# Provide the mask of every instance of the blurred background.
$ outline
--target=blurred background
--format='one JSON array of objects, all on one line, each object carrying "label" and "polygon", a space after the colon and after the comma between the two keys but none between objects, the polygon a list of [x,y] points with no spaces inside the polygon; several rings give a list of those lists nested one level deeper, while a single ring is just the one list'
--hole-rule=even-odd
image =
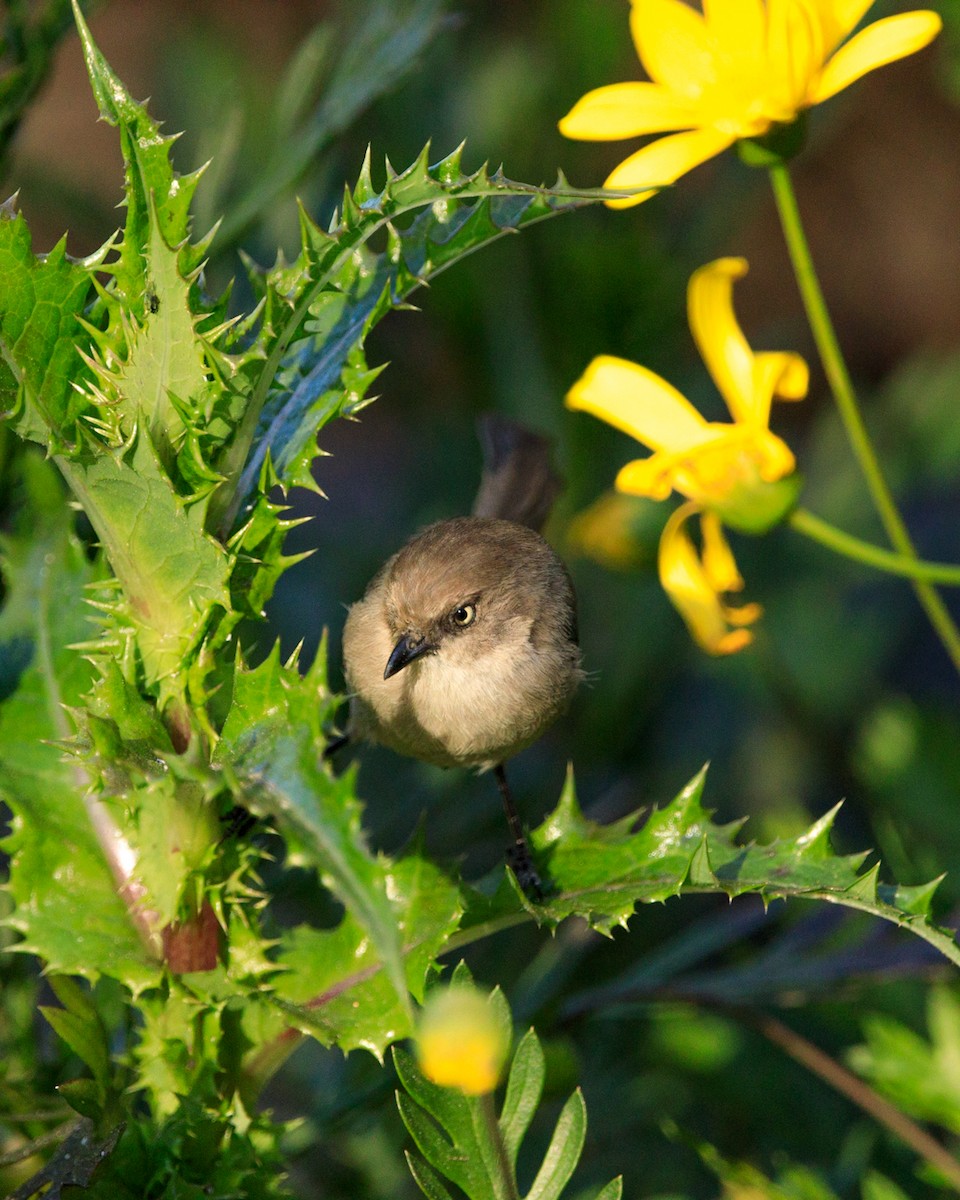
[{"label": "blurred background", "polygon": [[[360,419],[325,428],[315,475],[326,496],[292,495],[294,513],[313,518],[290,536],[290,551],[314,550],[277,588],[260,641],[314,650],[328,628],[332,685],[341,686],[339,642],[345,611],[386,556],[427,521],[468,511],[481,471],[475,418],[493,409],[550,435],[567,486],[547,534],[569,561],[580,597],[583,654],[590,677],[566,719],[511,766],[514,791],[531,826],[554,806],[570,761],[587,815],[606,821],[670,798],[709,760],[707,802],[724,821],[749,816],[748,837],[795,835],[843,798],[837,849],[877,851],[885,878],[917,884],[946,871],[938,913],[948,925],[960,897],[960,753],[957,678],[907,585],[840,561],[786,528],[734,543],[750,599],[766,610],[753,648],[715,661],[694,646],[656,581],[656,543],[672,504],[632,503],[627,562],[594,562],[569,534],[570,521],[604,493],[637,446],[595,420],[565,411],[562,397],[595,353],[621,354],[661,372],[710,418],[727,417],[685,326],[685,285],[693,269],[722,254],[746,254],[751,267],[735,298],[752,346],[812,352],[765,177],[727,153],[641,207],[619,214],[597,208],[549,221],[469,258],[415,297],[420,310],[391,314],[367,343],[368,361],[389,363]],[[296,197],[323,224],[372,145],[375,181],[385,155],[401,169],[430,141],[436,159],[466,139],[465,167],[502,163],[510,179],[551,183],[560,167],[576,185],[599,186],[626,146],[565,142],[555,123],[590,87],[640,77],[623,0],[343,0],[107,0],[88,8],[93,35],[111,65],[169,133],[184,131],[173,156],[181,174],[211,162],[198,194],[195,235],[223,219],[206,272],[213,292],[243,273],[240,249],[262,264],[297,252]],[[692,897],[640,913],[610,941],[571,925],[555,937],[518,929],[476,945],[467,956],[480,983],[503,984],[521,1028],[533,1020],[549,1045],[550,1087],[561,1098],[579,1080],[591,1114],[583,1180],[624,1172],[626,1196],[716,1196],[719,1184],[696,1147],[709,1142],[730,1162],[748,1158],[773,1176],[800,1162],[845,1196],[873,1163],[914,1196],[940,1195],[935,1184],[915,1177],[913,1156],[719,1004],[788,1008],[788,1022],[837,1057],[864,1038],[863,1014],[886,1014],[923,1033],[927,984],[942,968],[917,942],[827,909]],[[794,175],[815,258],[880,454],[923,556],[960,562],[960,18],[945,0],[946,31],[930,50],[872,74],[816,113]],[[70,254],[91,253],[117,225],[123,173],[115,134],[98,117],[65,5],[9,2],[0,169],[44,251],[66,231]],[[304,1196],[412,1197],[388,1075],[370,1060],[301,1047],[267,1098],[278,1115],[306,1117],[292,1137],[295,1184]],[[433,769],[365,748],[359,775],[373,844],[395,853],[423,822],[428,849],[476,878],[501,864],[506,835],[492,779]],[[774,412],[773,426],[798,453],[807,507],[854,534],[884,542],[816,366],[809,401]],[[272,883],[277,921],[322,920],[312,879],[278,869]],[[46,32],[29,54],[8,33],[15,18]],[[368,47],[395,39],[380,70]],[[17,92],[35,96],[18,121]],[[238,281],[233,304],[242,309],[250,295]],[[871,17],[903,7],[877,3]]]}]

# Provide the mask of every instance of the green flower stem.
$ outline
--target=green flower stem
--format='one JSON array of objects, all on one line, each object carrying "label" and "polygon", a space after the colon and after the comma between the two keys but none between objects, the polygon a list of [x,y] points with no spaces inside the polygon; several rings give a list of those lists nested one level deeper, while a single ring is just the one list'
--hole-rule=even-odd
[{"label": "green flower stem", "polygon": [[[769,167],[770,178],[788,250],[816,345],[850,443],[866,481],[872,500],[892,545],[899,555],[917,561],[916,551],[882,471],[861,414],[850,376],[829,315],[802,224],[788,168],[782,162]],[[960,673],[960,633],[929,579],[914,577],[911,582],[918,599],[956,668]]]},{"label": "green flower stem", "polygon": [[483,1131],[489,1142],[492,1154],[497,1163],[499,1178],[490,1182],[494,1184],[494,1196],[499,1200],[520,1200],[517,1184],[511,1167],[494,1106],[492,1093],[487,1093],[478,1098],[481,1111]]},{"label": "green flower stem", "polygon": [[950,586],[960,586],[960,565],[930,562],[898,554],[874,545],[844,532],[805,509],[797,508],[788,519],[788,523],[793,529],[842,556],[882,571],[910,579]]}]

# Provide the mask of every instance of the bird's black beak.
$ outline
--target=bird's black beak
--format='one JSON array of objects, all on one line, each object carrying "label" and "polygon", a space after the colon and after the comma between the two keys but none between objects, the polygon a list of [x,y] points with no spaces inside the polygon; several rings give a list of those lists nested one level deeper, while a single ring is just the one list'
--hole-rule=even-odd
[{"label": "bird's black beak", "polygon": [[432,651],[437,647],[425,638],[404,633],[399,639],[389,657],[384,672],[384,680],[389,679],[413,661],[423,655]]}]

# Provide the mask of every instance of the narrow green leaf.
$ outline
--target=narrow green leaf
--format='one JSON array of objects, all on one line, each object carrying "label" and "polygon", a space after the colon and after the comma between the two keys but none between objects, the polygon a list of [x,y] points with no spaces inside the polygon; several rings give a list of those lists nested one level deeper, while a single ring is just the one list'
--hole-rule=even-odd
[{"label": "narrow green leaf", "polygon": [[475,1200],[508,1200],[515,1195],[515,1181],[505,1176],[503,1159],[493,1135],[494,1121],[490,1096],[466,1096],[455,1088],[442,1088],[425,1078],[411,1057],[398,1047],[394,1047],[394,1060],[398,1076],[408,1095],[398,1094],[397,1100],[405,1124],[428,1162]]},{"label": "narrow green leaf", "polygon": [[562,1110],[541,1167],[525,1200],[559,1200],[560,1195],[573,1173],[582,1152],[586,1131],[586,1107],[579,1087],[571,1096]]},{"label": "narrow green leaf", "polygon": [[366,0],[350,7],[351,22],[339,44],[334,44],[328,29],[319,25],[303,44],[279,88],[271,120],[276,132],[270,157],[253,173],[254,181],[247,192],[226,212],[217,239],[217,247],[230,246],[316,161],[335,136],[348,127],[376,98],[394,87],[398,79],[414,68],[421,53],[444,25],[444,0],[414,0],[403,4]]},{"label": "narrow green leaf", "polygon": [[909,1200],[908,1194],[891,1180],[875,1171],[871,1171],[863,1180],[861,1194],[863,1200]]},{"label": "narrow green leaf", "polygon": [[518,1151],[541,1098],[545,1073],[545,1061],[540,1042],[535,1032],[531,1027],[520,1041],[511,1064],[504,1101],[499,1121],[502,1136],[511,1167],[515,1170]]},{"label": "narrow green leaf", "polygon": [[406,1150],[405,1157],[412,1176],[423,1194],[429,1200],[453,1200],[450,1192],[446,1189],[437,1173],[423,1160]]},{"label": "narrow green leaf", "polygon": [[456,985],[471,986],[474,982],[473,975],[467,963],[461,959],[456,965],[451,975],[451,984]]},{"label": "narrow green leaf", "polygon": [[393,1047],[394,1064],[400,1081],[412,1100],[444,1128],[456,1144],[463,1147],[473,1144],[474,1139],[474,1123],[471,1110],[472,1101],[456,1088],[446,1088],[434,1083],[423,1075],[411,1055],[399,1047]]},{"label": "narrow green leaf", "polygon": [[418,1148],[429,1163],[459,1186],[468,1192],[473,1173],[463,1160],[463,1156],[456,1151],[437,1124],[427,1116],[423,1109],[402,1092],[398,1092],[396,1098],[399,1111],[403,1122]]},{"label": "narrow green leaf", "polygon": [[618,1176],[612,1180],[593,1195],[588,1195],[584,1200],[622,1200],[623,1184],[622,1177]]}]

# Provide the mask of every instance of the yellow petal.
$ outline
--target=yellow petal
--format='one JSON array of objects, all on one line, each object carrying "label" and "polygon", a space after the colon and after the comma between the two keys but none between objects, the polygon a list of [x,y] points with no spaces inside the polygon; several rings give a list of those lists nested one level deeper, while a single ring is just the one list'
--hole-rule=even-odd
[{"label": "yellow petal", "polygon": [[758,65],[763,63],[765,53],[766,13],[762,0],[703,0],[704,17],[724,74],[739,72],[754,75]]},{"label": "yellow petal", "polygon": [[567,394],[566,403],[569,408],[588,412],[627,433],[653,450],[685,451],[702,443],[708,436],[706,422],[691,404],[662,378],[640,365],[612,356],[598,356],[593,359],[584,373]]},{"label": "yellow petal", "polygon": [[658,563],[661,583],[668,596],[683,618],[695,640],[708,653],[716,655],[729,654],[744,648],[752,641],[752,634],[743,626],[760,618],[761,610],[757,604],[734,609],[724,605],[710,581],[689,535],[684,527],[686,522],[697,510],[694,504],[684,504],[667,521],[661,538]]},{"label": "yellow petal", "polygon": [[840,42],[850,34],[873,4],[875,0],[814,0],[814,6],[818,13],[823,34],[825,52],[829,54]]},{"label": "yellow petal", "polygon": [[697,123],[693,105],[656,84],[647,82],[631,82],[601,87],[587,93],[559,123],[559,131],[566,137],[588,140],[614,140],[691,127]]},{"label": "yellow petal", "polygon": [[[612,190],[625,191],[642,188],[654,189],[671,184],[684,174],[725,149],[735,141],[735,135],[712,128],[703,128],[671,135],[654,141],[623,161],[605,180],[604,186]],[[610,208],[626,208],[640,203],[655,193],[651,189],[636,195],[605,201]]]},{"label": "yellow petal", "polygon": [[713,590],[719,593],[742,590],[744,583],[718,517],[709,511],[701,514],[702,552],[702,563],[705,575]]},{"label": "yellow petal", "polygon": [[868,26],[839,49],[812,84],[809,95],[809,104],[818,103],[832,96],[872,70],[916,52],[930,43],[942,28],[942,21],[936,12],[919,10],[882,19]]},{"label": "yellow petal", "polygon": [[[788,446],[767,428],[750,424],[711,423],[705,425],[698,444],[679,451],[658,451],[647,458],[630,462],[621,469],[615,480],[616,490],[635,495],[664,500],[673,489],[705,508],[740,514],[755,507],[754,491],[761,492],[756,502],[762,511],[767,505],[766,485],[781,480],[795,470],[795,459]],[[740,524],[731,517],[730,524]]]},{"label": "yellow petal", "polygon": [[819,14],[810,0],[767,0],[768,20],[768,38],[767,43],[768,65],[767,76],[769,87],[766,108],[771,119],[783,122],[791,120],[808,101],[811,81],[816,78],[827,53],[824,42],[824,33]]},{"label": "yellow petal", "polygon": [[723,258],[700,268],[691,278],[688,290],[688,321],[700,352],[735,421],[764,427],[768,426],[771,401],[775,396],[785,399],[801,399],[806,395],[809,379],[807,364],[801,356],[787,352],[753,352],[742,333],[733,309],[732,284],[746,273],[748,266],[743,258]]},{"label": "yellow petal", "polygon": [[746,274],[748,265],[745,259],[730,257],[714,261],[697,270],[691,278],[688,287],[688,321],[700,353],[735,421],[742,422],[759,420],[766,425],[768,414],[754,412],[754,356],[740,328],[733,310],[732,283]]},{"label": "yellow petal", "polygon": [[768,412],[772,398],[794,401],[804,399],[807,393],[809,384],[809,369],[803,357],[793,352],[766,352],[755,353],[753,365],[755,408],[759,414],[765,405]]},{"label": "yellow petal", "polygon": [[651,79],[683,97],[696,101],[706,87],[714,84],[716,76],[712,43],[702,15],[681,0],[633,0],[630,19],[631,32],[640,60]]},{"label": "yellow petal", "polygon": [[745,438],[740,428],[731,424],[710,424],[704,426],[699,444],[675,451],[666,450],[653,453],[647,458],[630,462],[621,469],[615,480],[616,489],[630,495],[643,496],[658,500],[664,499],[674,490],[705,507],[725,498],[740,476],[744,444],[754,438]]}]

